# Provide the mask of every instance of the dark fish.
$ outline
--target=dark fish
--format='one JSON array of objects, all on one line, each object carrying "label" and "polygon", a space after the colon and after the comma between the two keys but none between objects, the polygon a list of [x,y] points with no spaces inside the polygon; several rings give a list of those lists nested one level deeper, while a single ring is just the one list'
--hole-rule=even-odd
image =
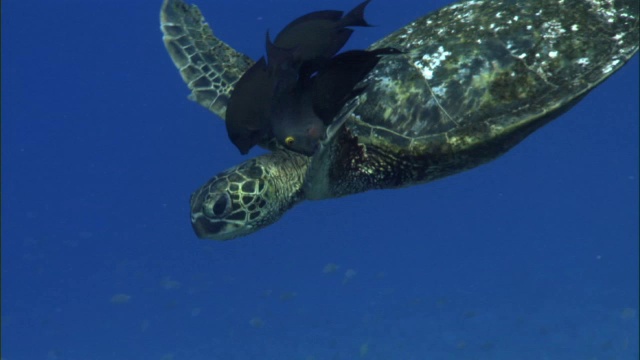
[{"label": "dark fish", "polygon": [[308,79],[299,78],[295,86],[290,91],[277,94],[273,99],[274,105],[270,117],[270,125],[274,135],[281,144],[294,151],[308,155],[313,155],[319,145],[319,141],[326,137],[326,130],[347,102],[361,93],[365,87],[356,88],[357,84],[364,79],[380,60],[382,55],[399,54],[398,50],[391,48],[383,48],[372,51],[358,50],[345,52],[330,59],[326,66],[319,71],[317,75]]},{"label": "dark fish", "polygon": [[[290,23],[276,36],[274,43],[277,48],[292,50],[295,65],[300,66],[302,76],[309,75],[321,67],[345,45],[353,31],[347,27],[358,26],[370,26],[364,18],[364,10],[371,0],[367,0],[357,6],[344,16],[342,11],[332,10],[319,11],[310,13],[298,18]],[[274,62],[272,58],[268,56],[269,66]]]},{"label": "dark fish", "polygon": [[291,22],[280,32],[272,43],[267,31],[266,41],[267,59],[262,58],[248,70],[235,85],[226,111],[226,125],[229,137],[244,155],[254,146],[264,140],[275,136],[280,143],[292,150],[309,155],[313,154],[320,140],[326,136],[326,128],[344,105],[364,89],[353,89],[379,61],[379,56],[392,53],[388,48],[372,52],[356,51],[334,56],[346,43],[353,31],[348,26],[370,26],[364,19],[364,11],[370,0],[366,0],[343,16],[343,11],[328,10],[310,13]]},{"label": "dark fish", "polygon": [[382,48],[371,51],[359,50],[349,51],[339,54],[332,59],[325,68],[323,68],[313,80],[312,85],[312,100],[314,111],[323,121],[326,125],[330,124],[346,103],[364,91],[364,87],[355,88],[357,84],[363,80],[378,63],[383,55],[392,55],[402,53],[398,50],[393,48]]},{"label": "dark fish", "polygon": [[273,91],[276,95],[281,93],[290,92],[296,85],[300,77],[300,67],[301,63],[296,58],[295,50],[282,48],[275,45],[271,40],[267,30],[266,41],[266,47],[267,57],[269,60],[268,67],[269,73],[273,78]]},{"label": "dark fish", "polygon": [[322,119],[313,111],[312,92],[310,87],[304,88],[295,88],[290,92],[281,94],[275,98],[270,118],[270,123],[273,134],[278,141],[288,149],[310,156],[314,153],[319,143],[326,135],[326,125]]},{"label": "dark fish", "polygon": [[245,72],[235,85],[228,103],[225,118],[226,127],[230,140],[244,155],[262,139],[270,135],[269,115],[272,104],[273,89],[275,82],[275,78],[269,74],[266,61],[263,56]]}]

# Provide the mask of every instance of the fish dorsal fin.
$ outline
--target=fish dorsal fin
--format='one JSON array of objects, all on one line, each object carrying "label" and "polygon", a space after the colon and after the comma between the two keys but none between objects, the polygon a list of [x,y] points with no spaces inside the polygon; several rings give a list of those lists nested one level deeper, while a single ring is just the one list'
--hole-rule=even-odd
[{"label": "fish dorsal fin", "polygon": [[278,69],[284,65],[289,65],[293,62],[294,54],[296,47],[290,48],[283,48],[275,45],[271,40],[270,35],[268,29],[265,36],[266,48],[268,66],[272,69],[276,68]]},{"label": "fish dorsal fin", "polygon": [[343,11],[335,10],[325,10],[323,11],[318,11],[307,14],[300,17],[294,20],[282,29],[280,33],[285,33],[289,30],[299,25],[308,21],[317,20],[323,20],[337,22],[342,19]]}]

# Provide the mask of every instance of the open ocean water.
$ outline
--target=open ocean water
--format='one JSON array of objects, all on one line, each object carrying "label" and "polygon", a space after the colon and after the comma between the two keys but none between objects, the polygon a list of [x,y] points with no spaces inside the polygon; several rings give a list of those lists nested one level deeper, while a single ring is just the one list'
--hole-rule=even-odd
[{"label": "open ocean water", "polygon": [[[639,246],[639,69],[638,55],[565,115],[540,130],[498,160],[468,172],[422,186],[366,193],[335,200],[304,203],[288,212],[279,222],[246,238],[222,243],[196,239],[189,221],[189,194],[215,174],[247,159],[228,141],[223,122],[185,97],[189,93],[163,46],[158,18],[161,1],[3,0],[2,6],[2,360],[185,360],[224,359],[379,360],[499,359],[638,360]],[[218,37],[255,59],[263,54],[263,33],[268,28],[275,32],[295,17],[317,9],[351,9],[357,1],[298,1],[198,0],[198,4]],[[377,27],[357,30],[347,47],[362,48],[421,15],[445,6],[449,1],[374,0],[367,9],[366,18]]]}]

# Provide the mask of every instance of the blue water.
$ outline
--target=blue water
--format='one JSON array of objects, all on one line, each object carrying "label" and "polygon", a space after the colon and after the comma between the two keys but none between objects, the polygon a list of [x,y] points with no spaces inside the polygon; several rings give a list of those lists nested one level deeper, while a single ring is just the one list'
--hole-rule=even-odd
[{"label": "blue water", "polygon": [[[563,117],[542,129],[497,161],[468,172],[427,185],[398,190],[371,192],[336,200],[303,203],[286,214],[281,221],[249,237],[223,243],[198,240],[190,229],[188,201],[190,193],[218,172],[246,160],[227,139],[223,122],[186,98],[188,91],[162,45],[158,19],[160,1],[32,1],[2,2],[2,360],[205,359],[406,359],[638,359],[639,77],[638,56]],[[202,1],[198,3],[219,37],[255,58],[263,53],[262,35],[265,28],[278,29],[297,15],[322,8],[347,9],[356,3],[333,0],[316,4],[291,0],[258,1]],[[367,18],[378,27],[357,31],[348,46],[363,47],[418,16],[445,5],[447,1],[375,0],[367,11]],[[329,263],[335,271],[322,272]]]}]

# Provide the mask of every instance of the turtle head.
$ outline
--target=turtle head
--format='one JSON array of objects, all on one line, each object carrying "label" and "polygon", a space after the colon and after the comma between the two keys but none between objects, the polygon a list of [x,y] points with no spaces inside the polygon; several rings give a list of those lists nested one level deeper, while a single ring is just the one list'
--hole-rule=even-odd
[{"label": "turtle head", "polygon": [[202,187],[191,195],[191,222],[196,235],[200,238],[219,240],[227,240],[250,233],[277,220],[270,212],[267,184],[265,177],[265,171],[252,160],[237,167],[228,170],[212,178]]},{"label": "turtle head", "polygon": [[[300,200],[300,189],[303,175],[295,175],[305,170],[307,166],[292,166],[300,171],[287,171],[290,164],[283,164],[284,160],[272,153],[247,161],[212,178],[203,186],[192,194],[190,203],[192,226],[197,236],[202,239],[227,240],[247,235],[275,222],[290,208]],[[304,160],[305,156],[299,155],[300,159]]]}]

